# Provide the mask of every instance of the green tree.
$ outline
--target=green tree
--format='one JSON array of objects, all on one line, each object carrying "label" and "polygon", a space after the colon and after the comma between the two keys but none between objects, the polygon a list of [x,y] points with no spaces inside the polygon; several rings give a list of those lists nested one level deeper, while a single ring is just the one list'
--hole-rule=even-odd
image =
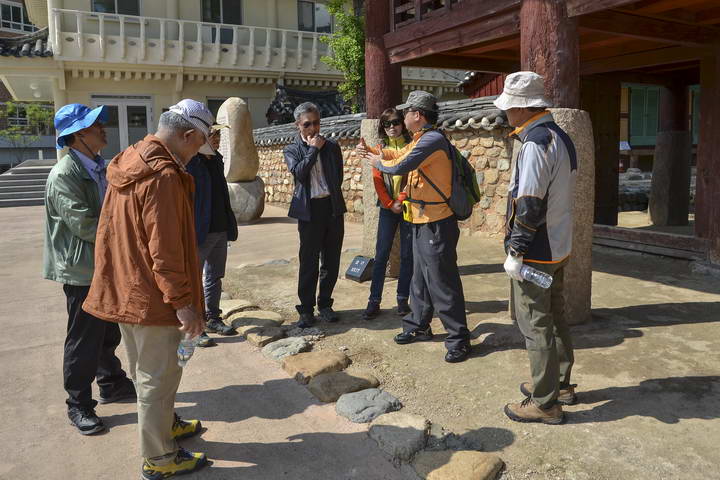
[{"label": "green tree", "polygon": [[334,17],[335,27],[333,34],[321,37],[321,41],[327,43],[332,49],[332,57],[324,56],[320,59],[331,67],[341,72],[344,78],[338,88],[344,99],[350,103],[354,112],[361,111],[364,107],[365,65],[365,36],[362,9],[362,2],[358,0],[329,0],[326,5],[329,13]]},{"label": "green tree", "polygon": [[[0,106],[0,139],[16,151],[14,153],[18,163],[22,162],[26,150],[43,135],[48,135],[52,127],[53,111],[50,105],[41,103],[29,103],[25,104],[10,101]],[[10,119],[24,116],[26,120],[25,124],[11,124]]]}]

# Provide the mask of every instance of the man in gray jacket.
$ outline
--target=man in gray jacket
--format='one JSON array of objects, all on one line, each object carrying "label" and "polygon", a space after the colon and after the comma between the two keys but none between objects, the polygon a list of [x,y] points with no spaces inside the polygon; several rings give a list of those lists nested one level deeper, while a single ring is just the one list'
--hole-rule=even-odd
[{"label": "man in gray jacket", "polygon": [[[526,339],[526,347],[530,360],[532,382],[524,382],[519,388],[526,397],[522,402],[505,405],[505,413],[513,420],[522,422],[563,423],[564,415],[560,404],[570,405],[576,402],[574,387],[569,381],[574,358],[570,332],[564,317],[563,288],[564,270],[571,252],[572,242],[572,204],[577,165],[576,151],[571,139],[554,121],[551,113],[545,109],[551,105],[544,95],[544,82],[542,77],[532,72],[517,72],[507,77],[503,93],[495,101],[495,106],[506,112],[509,124],[517,128],[511,133],[523,143],[511,178],[509,189],[505,245],[507,257],[504,267],[511,280],[512,302],[517,323]],[[522,279],[521,271],[525,265],[553,276],[553,282],[548,290]]]},{"label": "man in gray jacket", "polygon": [[64,386],[68,396],[66,400],[70,422],[84,435],[93,435],[106,429],[94,410],[97,403],[92,397],[92,383],[96,378],[100,392],[100,404],[135,399],[135,389],[123,370],[115,352],[122,338],[118,325],[101,320],[83,310],[82,305],[88,293],[94,270],[94,250],[97,227],[107,184],[105,177],[105,161],[98,153],[107,143],[103,124],[107,119],[106,106],[100,106],[93,110],[82,104],[70,104],[59,109],[55,116],[55,127],[58,132],[57,149],[69,147],[68,153],[51,169],[45,189],[46,227],[43,278],[62,283],[67,300],[68,320],[64,351],[63,368]]}]

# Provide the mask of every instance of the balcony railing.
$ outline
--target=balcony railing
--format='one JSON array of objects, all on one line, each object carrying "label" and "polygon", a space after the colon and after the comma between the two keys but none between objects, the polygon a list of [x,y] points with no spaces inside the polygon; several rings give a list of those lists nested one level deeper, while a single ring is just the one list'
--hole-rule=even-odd
[{"label": "balcony railing", "polygon": [[322,34],[265,27],[221,24],[175,19],[133,16],[61,9],[53,9],[50,35],[54,48],[55,59],[63,60],[104,61],[109,62],[203,67],[317,72],[322,73],[337,73],[319,60],[322,56],[332,54],[327,44],[320,41]]},{"label": "balcony railing", "polygon": [[435,17],[453,8],[463,0],[391,0],[391,28],[394,30],[420,21],[423,19]]}]

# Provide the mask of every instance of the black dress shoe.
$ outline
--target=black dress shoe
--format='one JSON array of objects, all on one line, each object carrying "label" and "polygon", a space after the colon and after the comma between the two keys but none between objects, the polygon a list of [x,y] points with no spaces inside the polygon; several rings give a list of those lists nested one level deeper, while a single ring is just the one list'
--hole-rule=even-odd
[{"label": "black dress shoe", "polygon": [[82,435],[93,435],[105,431],[106,428],[100,418],[95,413],[94,409],[90,408],[72,407],[68,409],[68,415],[71,424],[75,426]]},{"label": "black dress shoe", "polygon": [[362,317],[365,320],[370,320],[376,318],[380,313],[380,307],[379,303],[370,301],[367,305],[366,310],[363,312]]},{"label": "black dress shoe", "polygon": [[237,335],[237,332],[234,328],[227,325],[220,319],[211,319],[206,323],[205,332],[218,334],[224,336],[228,336]]},{"label": "black dress shoe", "polygon": [[108,391],[100,393],[99,402],[101,404],[106,404],[125,401],[136,401],[136,391],[133,383],[129,379],[119,384],[119,386]]},{"label": "black dress shoe", "polygon": [[404,316],[412,312],[407,299],[403,299],[398,301],[396,312],[396,315],[400,316]]},{"label": "black dress shoe", "polygon": [[297,322],[296,326],[300,328],[309,328],[313,326],[316,322],[315,316],[311,313],[301,313]]},{"label": "black dress shoe", "polygon": [[458,363],[466,360],[470,353],[470,346],[464,345],[454,349],[448,350],[445,357],[445,361],[449,363]]},{"label": "black dress shoe", "polygon": [[426,330],[413,330],[408,332],[404,332],[397,335],[394,338],[395,343],[400,344],[407,344],[420,341],[428,341],[432,340],[433,336],[432,330],[429,326]]},{"label": "black dress shoe", "polygon": [[322,320],[326,322],[333,323],[338,322],[339,318],[338,314],[330,307],[319,308],[319,316]]}]

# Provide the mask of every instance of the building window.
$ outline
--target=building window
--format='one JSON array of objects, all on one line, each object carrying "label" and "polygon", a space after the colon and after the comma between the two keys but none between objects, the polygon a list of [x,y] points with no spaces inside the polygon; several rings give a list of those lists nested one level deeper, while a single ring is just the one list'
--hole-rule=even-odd
[{"label": "building window", "polygon": [[332,33],[332,18],[328,11],[326,6],[322,3],[312,1],[298,0],[298,30],[305,31],[323,33]]},{"label": "building window", "polygon": [[629,114],[630,136],[630,143],[632,147],[643,146],[655,146],[658,128],[660,87],[649,85],[630,85],[630,109]]},{"label": "building window", "polygon": [[701,94],[699,85],[694,85],[690,87],[692,116],[691,119],[691,124],[692,138],[693,144],[697,145],[699,142],[700,114],[700,94]]},{"label": "building window", "polygon": [[92,0],[92,11],[100,13],[109,13],[138,16],[140,15],[140,5],[139,7],[140,0]]},{"label": "building window", "polygon": [[26,11],[22,3],[11,2],[7,1],[0,1],[0,30],[4,30],[26,32],[33,32],[38,29],[33,25],[31,23],[27,17]]},{"label": "building window", "polygon": [[[202,5],[202,17],[204,22],[234,25],[242,25],[242,5],[241,0],[203,0]],[[233,33],[232,29],[226,28],[220,28],[220,43],[229,44],[233,42]],[[214,43],[217,35],[217,29],[212,28],[210,41]]]}]

